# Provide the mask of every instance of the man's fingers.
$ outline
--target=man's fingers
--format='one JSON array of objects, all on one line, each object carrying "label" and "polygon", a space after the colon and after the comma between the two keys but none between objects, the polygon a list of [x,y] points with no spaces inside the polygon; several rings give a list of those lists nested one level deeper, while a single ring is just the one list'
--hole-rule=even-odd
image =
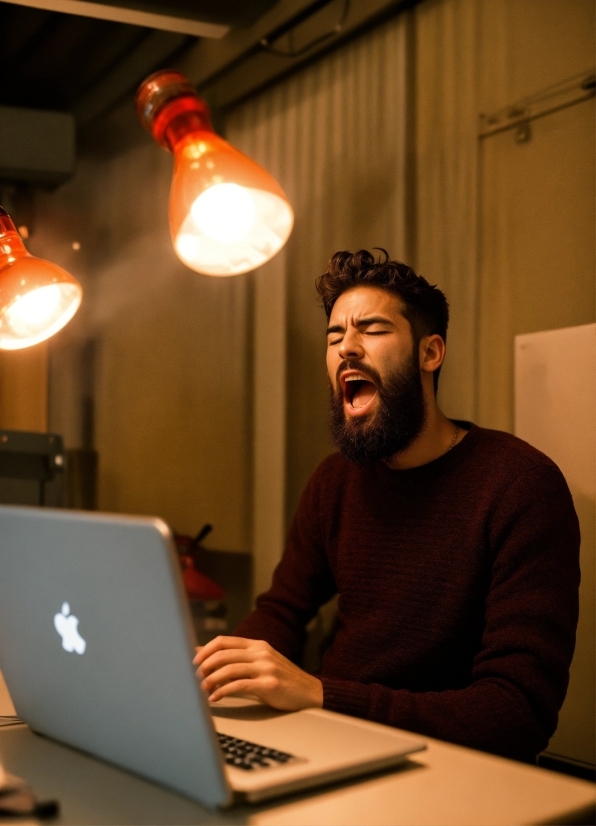
[{"label": "man's fingers", "polygon": [[239,663],[248,662],[252,662],[259,658],[259,654],[248,649],[229,649],[217,651],[201,663],[198,669],[197,673],[205,677],[217,669],[228,664],[237,662]]},{"label": "man's fingers", "polygon": [[244,662],[242,663],[234,663],[226,665],[216,670],[202,680],[201,687],[208,692],[212,691],[216,686],[224,684],[234,680],[243,679],[253,679],[259,676],[262,671],[257,664],[250,662]]},{"label": "man's fingers", "polygon": [[208,700],[211,702],[215,702],[226,696],[237,694],[252,694],[256,696],[254,684],[252,680],[240,679],[226,684],[217,688],[209,695]]},{"label": "man's fingers", "polygon": [[290,711],[311,707],[321,707],[323,702],[323,691],[321,681],[301,670],[291,662],[272,650],[268,644],[261,641],[252,641],[256,643],[245,650],[234,649],[219,649],[205,663],[205,675],[201,666],[197,670],[197,676],[202,677],[201,687],[207,694],[210,701],[214,702],[227,696],[240,693],[250,695],[274,708]]},{"label": "man's fingers", "polygon": [[221,650],[234,648],[239,649],[244,649],[249,647],[254,641],[239,637],[218,636],[205,645],[199,648],[193,660],[193,664],[199,665],[215,652]]}]

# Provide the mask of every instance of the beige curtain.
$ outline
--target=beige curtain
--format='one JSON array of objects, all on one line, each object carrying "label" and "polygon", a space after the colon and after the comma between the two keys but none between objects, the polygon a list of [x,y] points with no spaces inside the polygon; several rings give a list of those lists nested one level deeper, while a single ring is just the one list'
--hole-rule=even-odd
[{"label": "beige curtain", "polygon": [[415,263],[418,271],[445,292],[450,305],[450,321],[446,361],[440,379],[439,402],[448,416],[475,420],[475,408],[477,265],[477,144],[478,82],[477,49],[480,3],[473,0],[432,0],[415,7],[415,90],[416,125],[415,160],[416,170]]},{"label": "beige curtain", "polygon": [[[332,449],[327,436],[327,382],[324,363],[326,318],[317,303],[314,282],[335,250],[386,247],[393,257],[408,258],[406,153],[408,145],[407,70],[408,16],[403,16],[366,35],[234,111],[226,121],[226,137],[265,166],[279,179],[295,208],[296,226],[282,258],[254,276],[256,299],[253,325],[256,332],[254,407],[254,551],[257,568],[256,592],[268,586],[271,572],[282,551],[286,520],[295,508],[300,492],[316,464]],[[271,382],[283,382],[283,398],[272,394]],[[282,362],[274,353],[287,353]]]},{"label": "beige curtain", "polygon": [[47,344],[42,344],[30,349],[4,352],[0,354],[0,429],[9,429],[42,432],[47,430],[48,387],[47,376],[48,365],[47,360]]}]

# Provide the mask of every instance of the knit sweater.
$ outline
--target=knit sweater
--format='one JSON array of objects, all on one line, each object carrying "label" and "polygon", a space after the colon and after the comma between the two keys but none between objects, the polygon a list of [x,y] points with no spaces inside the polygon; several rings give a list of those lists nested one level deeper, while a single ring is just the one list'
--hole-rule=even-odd
[{"label": "knit sweater", "polygon": [[271,589],[258,598],[256,609],[236,631],[237,635],[264,640],[296,663],[300,658],[307,624],[321,605],[338,592],[339,628],[323,659],[321,671],[325,708],[518,759],[533,760],[552,736],[566,691],[578,617],[579,527],[570,492],[558,467],[543,454],[512,435],[458,422],[469,434],[452,450],[426,465],[407,470],[391,470],[384,464],[362,468],[335,453],[320,464],[306,487],[290,531],[285,553],[275,572]]}]

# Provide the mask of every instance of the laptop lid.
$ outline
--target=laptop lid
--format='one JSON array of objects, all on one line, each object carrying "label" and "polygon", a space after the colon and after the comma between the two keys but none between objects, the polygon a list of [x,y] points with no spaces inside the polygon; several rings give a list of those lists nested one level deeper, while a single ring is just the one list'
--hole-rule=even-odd
[{"label": "laptop lid", "polygon": [[196,642],[170,531],[160,519],[34,508],[0,506],[0,664],[18,713],[31,728],[170,787],[210,807],[228,805],[232,798],[207,703],[191,666]]}]

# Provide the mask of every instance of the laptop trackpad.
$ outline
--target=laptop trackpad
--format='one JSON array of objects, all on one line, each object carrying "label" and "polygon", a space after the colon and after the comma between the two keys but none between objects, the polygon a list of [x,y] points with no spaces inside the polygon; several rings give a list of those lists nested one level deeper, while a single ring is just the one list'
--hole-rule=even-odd
[{"label": "laptop trackpad", "polygon": [[213,717],[220,718],[225,718],[234,720],[255,721],[267,720],[279,717],[283,717],[288,712],[283,712],[272,708],[263,704],[258,700],[236,696],[224,698],[218,702],[210,704],[210,710]]}]

